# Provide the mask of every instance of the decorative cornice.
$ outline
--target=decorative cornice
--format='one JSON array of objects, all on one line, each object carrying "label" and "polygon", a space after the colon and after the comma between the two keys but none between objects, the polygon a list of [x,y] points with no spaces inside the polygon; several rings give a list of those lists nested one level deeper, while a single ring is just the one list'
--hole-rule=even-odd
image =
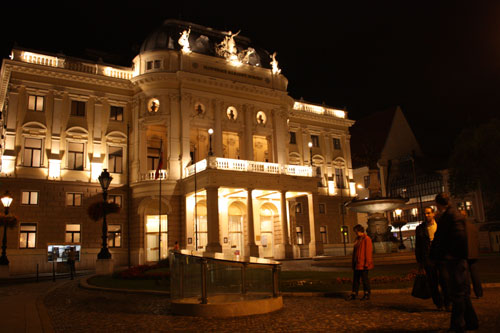
[{"label": "decorative cornice", "polygon": [[321,115],[312,113],[292,110],[289,114],[290,118],[294,118],[298,119],[314,121],[322,123],[326,123],[334,125],[344,126],[351,127],[355,122],[354,120],[338,118],[337,117]]}]

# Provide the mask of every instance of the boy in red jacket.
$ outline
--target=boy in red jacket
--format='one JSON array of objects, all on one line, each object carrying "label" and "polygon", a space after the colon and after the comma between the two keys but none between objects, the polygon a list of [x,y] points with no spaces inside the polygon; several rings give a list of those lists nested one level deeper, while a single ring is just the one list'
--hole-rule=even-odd
[{"label": "boy in red jacket", "polygon": [[359,290],[360,280],[362,278],[364,295],[360,300],[369,300],[371,290],[368,275],[369,270],[374,268],[372,256],[373,247],[371,238],[366,234],[363,226],[359,224],[353,227],[353,229],[357,236],[353,250],[352,263],[352,267],[354,271],[353,276],[352,294],[346,300],[352,300],[356,299]]}]

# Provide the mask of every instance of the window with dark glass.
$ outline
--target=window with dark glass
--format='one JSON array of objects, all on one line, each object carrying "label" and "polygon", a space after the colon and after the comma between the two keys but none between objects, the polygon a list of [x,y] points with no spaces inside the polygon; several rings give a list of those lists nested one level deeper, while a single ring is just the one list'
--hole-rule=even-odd
[{"label": "window with dark glass", "polygon": [[296,228],[297,244],[300,245],[304,244],[304,242],[303,231],[302,226],[297,226]]},{"label": "window with dark glass", "polygon": [[108,202],[110,203],[114,203],[121,207],[122,205],[122,196],[120,195],[108,195]]},{"label": "window with dark glass", "polygon": [[327,227],[325,226],[320,226],[320,230],[321,240],[323,244],[327,244],[328,243],[327,238]]},{"label": "window with dark glass", "polygon": [[364,187],[367,189],[369,187],[370,183],[370,176],[364,176]]},{"label": "window with dark glass", "polygon": [[37,227],[36,223],[21,223],[20,226],[19,246],[21,249],[26,248],[36,248],[36,241]]},{"label": "window with dark glass", "polygon": [[82,193],[75,193],[69,192],[71,193],[66,193],[66,205],[69,206],[81,206],[82,204],[82,197],[83,197]]},{"label": "window with dark glass", "polygon": [[85,115],[85,111],[86,103],[82,101],[71,101],[71,115],[73,116],[77,116],[84,117]]},{"label": "window with dark glass", "polygon": [[109,146],[108,164],[108,168],[109,172],[116,173],[122,173],[122,164],[123,160],[122,155],[123,155],[123,151],[122,147],[117,147]]},{"label": "window with dark glass", "polygon": [[299,214],[302,213],[302,205],[299,201],[297,204],[296,202],[295,211],[295,212]]},{"label": "window with dark glass", "polygon": [[155,69],[159,69],[161,66],[161,60],[155,60],[154,63],[154,67]]},{"label": "window with dark glass", "polygon": [[44,97],[42,96],[30,95],[28,98],[28,110],[32,111],[36,111],[40,112],[44,111]]},{"label": "window with dark glass", "polygon": [[29,167],[40,167],[42,160],[42,139],[26,138],[25,140],[24,157],[24,161],[23,165]]},{"label": "window with dark glass", "polygon": [[148,61],[146,64],[146,68],[147,70],[151,70],[153,67],[153,61]]},{"label": "window with dark glass", "polygon": [[65,242],[74,243],[79,243],[81,238],[80,237],[81,235],[80,224],[66,224]]},{"label": "window with dark glass", "polygon": [[326,214],[326,207],[325,203],[320,203],[319,206],[319,213],[322,214]]},{"label": "window with dark glass", "polygon": [[21,204],[26,205],[37,205],[38,203],[38,191],[22,191],[22,193]]},{"label": "window with dark glass", "polygon": [[147,161],[149,170],[156,170],[156,169],[158,165],[160,154],[160,148],[158,148],[148,147],[147,151],[148,151]]},{"label": "window with dark glass", "polygon": [[339,188],[345,188],[344,171],[343,169],[339,168],[335,168],[335,179],[336,187]]},{"label": "window with dark glass", "polygon": [[335,150],[340,150],[341,148],[341,146],[340,139],[337,138],[333,138],[333,146]]},{"label": "window with dark glass", "polygon": [[110,109],[110,119],[116,121],[123,121],[123,107],[117,106],[111,106]]},{"label": "window with dark glass", "polygon": [[320,146],[319,137],[318,135],[311,135],[311,140],[313,147],[318,147]]},{"label": "window with dark glass", "polygon": [[68,169],[77,170],[83,170],[84,168],[84,158],[83,160],[84,154],[84,145],[83,143],[79,143],[69,142],[68,145]]},{"label": "window with dark glass", "polygon": [[290,144],[296,144],[296,133],[294,132],[290,132]]},{"label": "window with dark glass", "polygon": [[110,248],[121,247],[121,225],[117,225],[112,224],[108,225],[108,238],[107,236],[108,242],[108,247]]}]

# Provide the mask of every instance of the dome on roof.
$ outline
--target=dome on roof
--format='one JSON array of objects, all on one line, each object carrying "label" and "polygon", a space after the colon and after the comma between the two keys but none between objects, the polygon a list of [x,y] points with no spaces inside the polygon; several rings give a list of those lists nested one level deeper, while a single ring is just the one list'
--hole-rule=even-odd
[{"label": "dome on roof", "polygon": [[[141,54],[148,51],[169,50],[182,50],[178,41],[183,31],[190,29],[189,40],[190,47],[193,52],[216,57],[220,57],[216,52],[216,46],[222,42],[229,33],[220,31],[188,22],[176,20],[166,20],[162,25],[148,36],[144,41],[140,49]],[[249,38],[238,35],[233,37],[239,52],[246,50],[254,50],[249,56],[248,64],[270,69],[270,54],[265,50],[252,44]]]}]

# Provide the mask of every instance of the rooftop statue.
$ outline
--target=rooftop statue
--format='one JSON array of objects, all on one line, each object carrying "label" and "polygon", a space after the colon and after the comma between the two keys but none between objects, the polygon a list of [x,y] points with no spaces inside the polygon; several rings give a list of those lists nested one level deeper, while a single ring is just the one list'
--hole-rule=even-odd
[{"label": "rooftop statue", "polygon": [[280,74],[281,70],[278,66],[278,61],[276,59],[276,52],[275,52],[270,56],[272,60],[270,64],[272,65],[272,70],[273,74]]},{"label": "rooftop statue", "polygon": [[178,41],[179,45],[183,46],[182,47],[182,52],[186,54],[192,53],[191,52],[189,41],[190,29],[188,31],[184,30],[181,34],[181,36]]}]

